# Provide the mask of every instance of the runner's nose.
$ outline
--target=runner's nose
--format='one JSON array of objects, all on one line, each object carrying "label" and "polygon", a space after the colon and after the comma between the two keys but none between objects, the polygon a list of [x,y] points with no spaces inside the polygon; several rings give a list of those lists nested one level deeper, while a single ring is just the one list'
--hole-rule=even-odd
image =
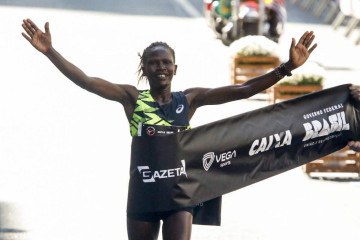
[{"label": "runner's nose", "polygon": [[166,67],[164,63],[163,62],[159,62],[158,67],[160,69],[166,69]]}]

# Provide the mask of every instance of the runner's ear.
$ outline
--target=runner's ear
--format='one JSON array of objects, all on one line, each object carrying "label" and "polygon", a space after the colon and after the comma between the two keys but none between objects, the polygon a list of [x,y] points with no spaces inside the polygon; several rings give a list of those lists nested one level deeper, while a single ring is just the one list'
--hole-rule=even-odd
[{"label": "runner's ear", "polygon": [[178,65],[175,64],[174,67],[174,75],[176,75]]}]

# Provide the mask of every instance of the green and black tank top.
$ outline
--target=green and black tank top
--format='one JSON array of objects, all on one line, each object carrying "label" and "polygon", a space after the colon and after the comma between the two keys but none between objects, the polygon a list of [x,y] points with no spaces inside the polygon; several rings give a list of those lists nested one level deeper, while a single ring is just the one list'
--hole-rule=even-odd
[{"label": "green and black tank top", "polygon": [[132,118],[130,122],[130,132],[132,137],[146,135],[159,135],[168,134],[185,130],[190,128],[188,116],[189,112],[189,106],[185,94],[182,92],[172,92],[172,101],[167,104],[159,105],[153,98],[150,93],[150,90],[140,90]]}]

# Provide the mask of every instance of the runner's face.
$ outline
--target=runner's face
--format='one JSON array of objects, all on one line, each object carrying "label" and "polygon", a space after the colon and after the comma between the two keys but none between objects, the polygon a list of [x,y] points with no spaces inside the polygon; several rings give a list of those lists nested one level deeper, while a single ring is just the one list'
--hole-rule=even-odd
[{"label": "runner's face", "polygon": [[162,46],[157,46],[151,50],[147,58],[147,60],[144,64],[143,70],[144,74],[148,79],[151,88],[153,88],[169,86],[173,77],[176,73],[177,66],[175,65],[174,60],[172,54],[170,50]]}]

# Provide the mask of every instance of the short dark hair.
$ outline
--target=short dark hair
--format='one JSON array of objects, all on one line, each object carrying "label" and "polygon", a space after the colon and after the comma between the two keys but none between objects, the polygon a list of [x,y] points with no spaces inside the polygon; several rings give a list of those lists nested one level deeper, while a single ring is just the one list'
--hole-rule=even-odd
[{"label": "short dark hair", "polygon": [[146,78],[143,73],[142,68],[147,60],[150,50],[156,47],[161,46],[169,50],[172,54],[175,63],[175,53],[174,49],[170,47],[167,43],[159,41],[151,43],[148,47],[147,47],[144,49],[142,54],[138,53],[138,54],[140,58],[140,62],[139,64],[137,73],[138,77],[138,84],[142,79]]}]

